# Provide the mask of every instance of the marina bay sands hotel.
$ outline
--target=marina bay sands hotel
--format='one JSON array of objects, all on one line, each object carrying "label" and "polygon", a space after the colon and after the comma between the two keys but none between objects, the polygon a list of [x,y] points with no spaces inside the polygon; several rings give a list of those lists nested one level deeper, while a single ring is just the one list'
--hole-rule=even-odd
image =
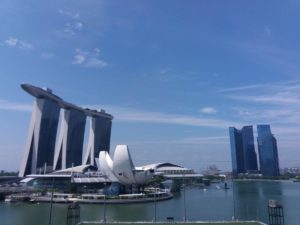
[{"label": "marina bay sands hotel", "polygon": [[[103,110],[99,111],[80,107],[65,101],[59,97],[53,94],[51,90],[47,88],[44,89],[27,84],[22,84],[21,87],[27,92],[36,98],[34,103],[24,155],[21,164],[18,176],[23,177],[28,174],[47,173],[56,170],[64,169],[84,164],[96,165],[95,158],[99,156],[99,152],[103,150],[109,151],[110,145],[111,128],[113,116],[107,113]],[[90,121],[89,134],[87,148],[83,156],[83,150],[86,122],[87,117]],[[57,133],[59,124],[59,136]]]}]

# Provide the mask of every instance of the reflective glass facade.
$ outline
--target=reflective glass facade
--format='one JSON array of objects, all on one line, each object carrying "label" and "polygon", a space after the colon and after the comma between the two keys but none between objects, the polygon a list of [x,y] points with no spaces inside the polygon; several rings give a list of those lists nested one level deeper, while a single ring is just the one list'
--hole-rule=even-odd
[{"label": "reflective glass facade", "polygon": [[105,151],[109,152],[110,146],[111,129],[112,123],[111,119],[103,117],[91,117],[91,122],[89,138],[87,149],[85,157],[82,164],[86,164],[97,165],[95,158],[98,158],[99,156],[100,151]]},{"label": "reflective glass facade", "polygon": [[278,154],[277,143],[276,139],[271,132],[270,125],[258,125],[257,128],[258,136],[257,138],[259,155],[260,159],[260,169],[263,176],[279,176],[279,165]]},{"label": "reflective glass facade", "polygon": [[234,127],[230,127],[229,130],[230,140],[231,150],[232,168],[232,172],[233,176],[237,176],[239,173],[243,173],[244,171],[244,162],[242,148],[242,143],[241,132],[235,128]]},{"label": "reflective glass facade", "polygon": [[39,141],[37,152],[37,165],[36,163],[37,173],[40,170],[44,170],[45,164],[47,167],[47,171],[52,171],[53,160],[54,158],[55,143],[56,139],[60,108],[56,103],[51,101],[52,100],[43,99],[44,103],[43,107],[40,108],[42,117],[41,116],[41,120],[40,127],[36,127],[35,132],[39,132],[38,143]]},{"label": "reflective glass facade", "polygon": [[98,116],[95,120],[95,131],[94,150],[94,157],[97,157],[98,159],[100,151],[104,150],[108,152],[109,152],[110,146],[111,129],[112,123],[110,119],[99,117]]},{"label": "reflective glass facade", "polygon": [[231,127],[229,128],[230,140],[231,150],[232,166],[232,170],[233,176],[237,176],[240,173],[246,173],[250,171],[256,171],[258,170],[257,163],[257,159],[254,144],[253,130],[252,126],[245,126],[241,130],[235,129],[237,128]]},{"label": "reflective glass facade", "polygon": [[42,98],[37,98],[34,104],[28,135],[26,143],[24,156],[22,160],[21,165],[19,172],[19,176],[23,177],[28,174],[37,173],[47,172],[52,171],[56,137],[59,118],[59,114],[60,110],[58,104],[50,100]]},{"label": "reflective glass facade", "polygon": [[246,126],[242,128],[241,132],[242,136],[243,152],[244,162],[245,172],[252,171],[257,171],[258,169],[256,152],[255,151],[254,143],[253,128],[252,126]]},{"label": "reflective glass facade", "polygon": [[70,168],[71,167],[77,166],[82,164],[82,157],[84,137],[85,128],[86,120],[86,115],[81,111],[74,109],[63,109],[63,116],[61,124],[60,133],[58,140],[58,145],[57,143],[54,161],[54,170]]},{"label": "reflective glass facade", "polygon": [[68,119],[68,127],[66,148],[66,168],[71,168],[69,167],[77,166],[82,164],[82,156],[83,148],[84,136],[86,120],[86,116],[83,112],[76,110],[70,110],[69,116]]}]

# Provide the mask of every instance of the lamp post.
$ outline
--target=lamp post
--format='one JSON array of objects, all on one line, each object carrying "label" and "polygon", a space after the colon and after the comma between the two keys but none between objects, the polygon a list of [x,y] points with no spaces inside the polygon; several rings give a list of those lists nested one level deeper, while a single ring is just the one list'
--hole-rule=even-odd
[{"label": "lamp post", "polygon": [[184,207],[184,222],[186,222],[186,202],[185,189],[185,183],[183,186],[183,193]]},{"label": "lamp post", "polygon": [[156,222],[157,216],[157,209],[156,194],[156,184],[154,187],[154,222]]},{"label": "lamp post", "polygon": [[105,194],[106,190],[106,182],[104,182],[104,201],[103,216],[103,222],[106,223],[106,192]]},{"label": "lamp post", "polygon": [[53,199],[54,185],[54,178],[52,178],[52,183],[51,198],[50,206],[49,219],[49,223],[47,224],[51,225],[52,223],[52,213]]},{"label": "lamp post", "polygon": [[235,204],[235,191],[234,187],[235,185],[233,179],[232,182],[232,186],[233,200],[233,215],[232,220],[236,220]]}]

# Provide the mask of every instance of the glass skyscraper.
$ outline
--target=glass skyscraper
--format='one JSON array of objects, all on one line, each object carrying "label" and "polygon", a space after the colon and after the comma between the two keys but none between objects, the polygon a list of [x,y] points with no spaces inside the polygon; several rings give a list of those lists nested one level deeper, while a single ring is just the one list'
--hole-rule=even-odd
[{"label": "glass skyscraper", "polygon": [[271,132],[270,125],[257,125],[257,129],[258,135],[257,140],[258,144],[258,148],[260,163],[260,169],[263,176],[279,176],[279,165],[278,154],[277,143],[276,139]]},{"label": "glass skyscraper", "polygon": [[237,176],[240,173],[247,173],[252,171],[256,171],[258,170],[256,153],[255,151],[254,142],[253,130],[252,126],[244,126],[241,130],[235,129],[237,128],[231,127],[229,128],[230,140],[231,150],[232,166],[232,170],[233,176]]}]

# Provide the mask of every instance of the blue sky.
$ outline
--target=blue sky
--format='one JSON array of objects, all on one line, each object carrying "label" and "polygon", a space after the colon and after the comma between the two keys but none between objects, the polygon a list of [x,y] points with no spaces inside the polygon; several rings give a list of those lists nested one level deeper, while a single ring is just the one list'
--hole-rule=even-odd
[{"label": "blue sky", "polygon": [[300,33],[298,28],[300,24],[300,2],[295,0],[285,1],[180,1],[176,0],[154,1],[115,1],[89,0],[63,1],[5,0],[1,2],[0,13],[2,20],[0,34],[0,168],[7,170],[18,170],[21,158],[23,154],[32,105],[34,99],[20,88],[20,83],[27,83],[42,87],[48,87],[65,100],[82,106],[101,108],[114,115],[111,151],[112,153],[116,144],[128,144],[135,164],[142,165],[148,163],[169,161],[193,168],[198,171],[204,169],[210,164],[215,164],[225,170],[230,170],[231,166],[228,127],[269,123],[278,142],[280,167],[300,165],[300,72]]}]

